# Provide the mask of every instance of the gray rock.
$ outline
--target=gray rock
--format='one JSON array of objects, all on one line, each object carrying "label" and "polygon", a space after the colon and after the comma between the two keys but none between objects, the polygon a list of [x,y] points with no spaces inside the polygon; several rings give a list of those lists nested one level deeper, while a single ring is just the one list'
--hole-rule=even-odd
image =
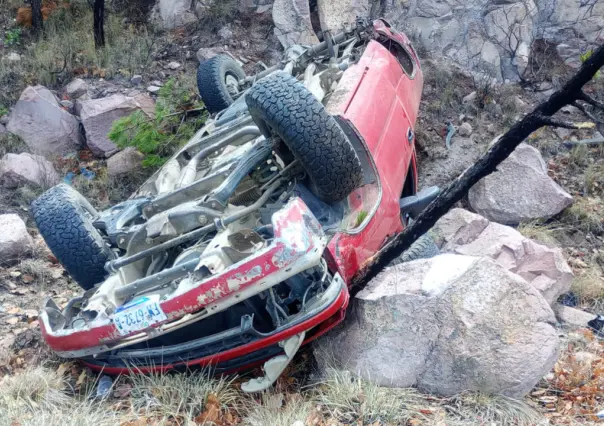
[{"label": "gray rock", "polygon": [[165,66],[169,69],[174,70],[175,70],[179,69],[181,66],[182,65],[178,62],[174,61],[169,63]]},{"label": "gray rock", "polygon": [[153,85],[149,85],[146,90],[150,93],[155,94],[159,92],[161,88],[162,87],[160,87]]},{"label": "gray rock", "polygon": [[233,37],[233,31],[228,27],[230,26],[223,26],[223,27],[219,29],[217,33],[221,40],[226,41],[231,40]]},{"label": "gray rock", "polygon": [[577,327],[587,327],[588,322],[596,318],[596,314],[591,314],[579,309],[558,304],[553,306],[555,314],[559,321],[565,324]]},{"label": "gray rock", "polygon": [[443,252],[475,256],[486,256],[490,257],[507,270],[519,275],[539,291],[548,303],[553,304],[560,295],[567,293],[570,289],[573,278],[572,270],[566,261],[561,249],[547,247],[525,237],[519,232],[511,227],[492,222],[481,216],[462,209],[455,208],[449,212],[439,220],[432,230],[432,234]]},{"label": "gray rock", "polygon": [[28,233],[25,224],[21,218],[15,214],[2,214],[0,217],[0,259],[5,260],[16,260],[30,251],[34,242]]},{"label": "gray rock", "polygon": [[332,35],[354,24],[357,18],[365,17],[369,17],[370,6],[368,0],[317,0],[317,7],[322,31],[332,31]]},{"label": "gray rock", "polygon": [[8,133],[8,132],[3,124],[0,124],[0,136]]},{"label": "gray rock", "polygon": [[8,123],[10,118],[8,113],[4,115],[0,116],[0,124],[6,126]]},{"label": "gray rock", "polygon": [[84,80],[80,78],[76,78],[68,84],[65,88],[65,92],[71,99],[75,99],[79,98],[83,95],[87,94],[88,84]]},{"label": "gray rock", "polygon": [[497,171],[489,175],[477,183],[469,192],[469,201],[473,210],[490,220],[505,224],[517,224],[521,222],[552,217],[571,205],[573,200],[571,196],[566,192],[548,176],[546,164],[537,149],[523,143],[503,162],[499,165]]},{"label": "gray rock", "polygon": [[474,104],[475,101],[477,97],[477,93],[478,92],[474,91],[462,98],[462,103],[465,104]]},{"label": "gray rock", "polygon": [[115,177],[130,173],[141,168],[141,164],[145,156],[133,147],[129,147],[117,153],[107,160],[107,172],[108,176]]},{"label": "gray rock", "polygon": [[143,78],[141,75],[135,75],[131,78],[130,82],[135,85],[137,85],[141,83]]},{"label": "gray rock", "polygon": [[71,113],[73,113],[74,109],[74,102],[69,100],[61,100],[60,103],[61,107],[62,107],[66,110]]},{"label": "gray rock", "polygon": [[137,110],[141,110],[149,116],[153,116],[154,112],[154,104],[152,99],[146,94],[140,94],[131,98],[120,94],[116,94],[106,98],[85,101],[81,103],[80,115],[86,134],[88,146],[94,154],[99,156],[108,157],[119,150],[107,137],[114,121],[130,114]]},{"label": "gray rock", "polygon": [[59,183],[59,177],[52,163],[41,156],[26,153],[18,154],[8,153],[0,161],[0,182],[4,187],[11,188],[15,188],[23,184],[27,184],[46,189]]},{"label": "gray rock", "polygon": [[159,0],[153,12],[153,18],[161,24],[166,29],[171,29],[185,25],[196,21],[198,19],[192,9],[192,0]]},{"label": "gray rock", "polygon": [[275,27],[275,35],[284,47],[288,47],[294,44],[311,45],[318,43],[318,40],[313,30],[310,18],[310,9],[308,0],[275,0],[273,4],[272,14]]},{"label": "gray rock", "polygon": [[459,127],[458,132],[459,136],[464,137],[468,137],[472,134],[473,130],[473,129],[470,123],[466,122],[465,122],[460,126]]},{"label": "gray rock", "polygon": [[32,152],[50,157],[65,155],[77,150],[83,145],[83,139],[79,126],[78,120],[68,112],[61,108],[57,99],[49,90],[42,86],[30,86],[25,89],[10,116],[7,128],[8,131],[21,137]]},{"label": "gray rock", "polygon": [[554,326],[555,318],[551,309],[540,293],[519,276],[507,271],[489,258],[444,254],[433,258],[406,263],[386,269],[355,297],[349,314],[342,325],[318,340],[315,345],[315,354],[322,369],[329,366],[353,372],[379,385],[401,388],[415,386],[431,393],[448,396],[467,391],[507,395],[513,397],[524,396],[552,368],[558,357],[559,340]]},{"label": "gray rock", "polygon": [[11,62],[19,62],[21,59],[21,55],[15,52],[10,52],[5,56],[1,59]]}]

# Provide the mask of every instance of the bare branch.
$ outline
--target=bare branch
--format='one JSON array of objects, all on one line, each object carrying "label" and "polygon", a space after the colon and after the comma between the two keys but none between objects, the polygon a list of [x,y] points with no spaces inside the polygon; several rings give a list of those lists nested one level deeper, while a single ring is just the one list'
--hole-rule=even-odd
[{"label": "bare branch", "polygon": [[582,105],[577,102],[573,102],[572,105],[578,109],[586,116],[595,123],[600,123],[603,122],[599,119],[585,108],[586,107]]},{"label": "bare branch", "polygon": [[583,101],[597,108],[604,110],[604,103],[597,100],[592,97],[584,92],[585,91],[581,91],[579,94],[578,99]]},{"label": "bare branch", "polygon": [[560,120],[547,116],[545,116],[537,115],[536,118],[541,121],[544,126],[551,126],[569,129],[579,129],[579,127],[573,123],[571,122]]}]

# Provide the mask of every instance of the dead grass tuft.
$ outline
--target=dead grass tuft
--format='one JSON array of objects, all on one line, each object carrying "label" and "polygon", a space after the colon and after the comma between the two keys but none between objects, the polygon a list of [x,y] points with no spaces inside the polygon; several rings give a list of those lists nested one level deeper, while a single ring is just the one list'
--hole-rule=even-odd
[{"label": "dead grass tuft", "polygon": [[136,412],[148,416],[164,418],[183,416],[194,418],[204,412],[209,396],[218,401],[222,410],[226,410],[238,404],[240,397],[239,393],[232,384],[232,379],[224,378],[211,378],[205,371],[188,374],[166,374],[132,375],[133,389],[131,394],[133,407]]},{"label": "dead grass tuft", "polygon": [[475,393],[468,393],[457,396],[451,399],[446,402],[445,409],[452,413],[449,418],[446,424],[452,426],[478,424],[490,425],[529,426],[535,425],[540,423],[542,419],[538,412],[523,401],[500,395],[487,395]]},{"label": "dead grass tuft", "polygon": [[375,384],[365,381],[349,372],[332,369],[328,373],[328,377],[315,388],[316,393],[315,400],[325,408],[331,417],[345,423],[373,424],[374,422],[403,424],[419,414],[418,406],[422,401],[422,397],[415,389],[392,389],[380,387]]},{"label": "dead grass tuft", "polygon": [[604,164],[591,164],[585,172],[585,192],[588,194],[595,195],[604,193]]},{"label": "dead grass tuft", "polygon": [[518,227],[518,231],[524,236],[534,240],[547,246],[558,246],[559,244],[558,240],[556,237],[557,234],[564,231],[564,227],[558,224],[545,224],[539,220],[521,223]]},{"label": "dead grass tuft", "polygon": [[51,274],[49,269],[49,265],[46,261],[39,259],[34,258],[32,259],[27,259],[20,262],[19,266],[19,270],[24,274],[30,275],[37,280],[38,284],[45,285],[47,281],[51,278]]},{"label": "dead grass tuft", "polygon": [[578,297],[580,306],[586,306],[592,309],[596,312],[601,312],[600,309],[604,307],[604,277],[600,268],[595,264],[577,273],[572,284],[572,293]]},{"label": "dead grass tuft", "polygon": [[55,410],[60,406],[68,404],[70,398],[65,392],[67,384],[63,377],[54,371],[43,367],[33,367],[35,368],[25,370],[17,375],[4,377],[0,383],[0,407],[3,406],[7,409]]},{"label": "dead grass tuft", "polygon": [[[24,141],[19,137],[9,133],[5,133],[7,134],[0,135],[0,159],[5,155],[10,153],[19,154],[30,151]],[[1,88],[1,82],[0,85]]]},{"label": "dead grass tuft", "polygon": [[568,224],[585,232],[590,232],[598,234],[604,232],[604,206],[602,203],[602,199],[598,197],[578,197],[570,208],[566,209],[562,217]]},{"label": "dead grass tuft", "polygon": [[569,154],[569,165],[572,167],[581,168],[585,167],[589,164],[590,156],[590,151],[587,145],[583,144],[579,144],[572,148]]},{"label": "dead grass tuft", "polygon": [[313,407],[311,401],[303,399],[299,394],[299,398],[292,398],[283,405],[283,395],[281,394],[267,392],[261,396],[263,401],[259,402],[254,399],[247,401],[244,409],[245,413],[243,417],[244,424],[251,426],[280,425],[293,425],[297,422],[301,422],[306,425]]}]

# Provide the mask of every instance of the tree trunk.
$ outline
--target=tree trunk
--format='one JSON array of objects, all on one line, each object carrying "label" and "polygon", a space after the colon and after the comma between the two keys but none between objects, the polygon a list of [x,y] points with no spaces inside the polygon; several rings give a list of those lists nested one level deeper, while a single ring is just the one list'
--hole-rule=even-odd
[{"label": "tree trunk", "polygon": [[31,0],[32,10],[32,26],[34,34],[38,36],[42,33],[43,29],[43,25],[42,4],[42,0]]},{"label": "tree trunk", "polygon": [[604,111],[604,104],[588,96],[583,90],[583,86],[589,82],[604,65],[604,45],[601,45],[591,56],[580,69],[561,89],[556,92],[546,101],[539,105],[501,137],[489,149],[477,162],[466,170],[442,191],[440,195],[424,210],[412,224],[392,240],[360,269],[353,279],[352,285],[355,291],[360,289],[383,269],[406,250],[421,236],[434,226],[437,221],[461,200],[478,181],[495,171],[498,165],[508,157],[515,149],[521,143],[532,133],[542,127],[548,125],[570,128],[579,128],[573,124],[551,118],[565,105],[577,105],[578,99]]},{"label": "tree trunk", "polygon": [[94,33],[95,47],[100,48],[105,46],[104,22],[105,4],[104,0],[94,0]]}]

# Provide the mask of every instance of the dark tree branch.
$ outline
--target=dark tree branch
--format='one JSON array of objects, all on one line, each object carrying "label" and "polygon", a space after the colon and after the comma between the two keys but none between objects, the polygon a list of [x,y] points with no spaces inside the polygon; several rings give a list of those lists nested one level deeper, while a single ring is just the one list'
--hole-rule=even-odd
[{"label": "dark tree branch", "polygon": [[42,4],[42,0],[31,0],[32,14],[32,28],[35,35],[38,36],[42,33],[43,29],[43,23]]},{"label": "dark tree branch", "polygon": [[556,119],[552,117],[546,116],[536,116],[537,119],[540,120],[543,126],[552,126],[564,128],[569,129],[578,129],[579,127],[571,122]]},{"label": "dark tree branch", "polygon": [[104,22],[105,8],[105,0],[94,0],[94,7],[93,11],[94,19],[93,26],[94,24],[94,32],[95,48],[101,48],[105,46]]},{"label": "dark tree branch", "polygon": [[593,106],[604,110],[604,103],[597,100],[586,94],[585,92],[581,91],[579,95],[578,99],[583,101]]},{"label": "dark tree branch", "polygon": [[434,226],[436,222],[467,194],[470,188],[483,178],[495,171],[498,165],[502,162],[532,133],[545,125],[543,117],[551,117],[563,107],[572,103],[583,96],[582,87],[590,81],[604,64],[604,45],[598,48],[571,79],[559,90],[554,93],[548,100],[539,105],[530,113],[517,123],[496,142],[489,149],[479,160],[448,185],[434,201],[418,216],[414,223],[409,226],[392,240],[372,258],[368,260],[364,266],[354,277],[352,283],[354,289],[358,289],[374,277],[385,267],[410,247],[412,243]]},{"label": "dark tree branch", "polygon": [[585,107],[577,102],[573,102],[572,105],[578,109],[587,117],[595,123],[601,123],[601,120],[599,119],[585,108]]}]

